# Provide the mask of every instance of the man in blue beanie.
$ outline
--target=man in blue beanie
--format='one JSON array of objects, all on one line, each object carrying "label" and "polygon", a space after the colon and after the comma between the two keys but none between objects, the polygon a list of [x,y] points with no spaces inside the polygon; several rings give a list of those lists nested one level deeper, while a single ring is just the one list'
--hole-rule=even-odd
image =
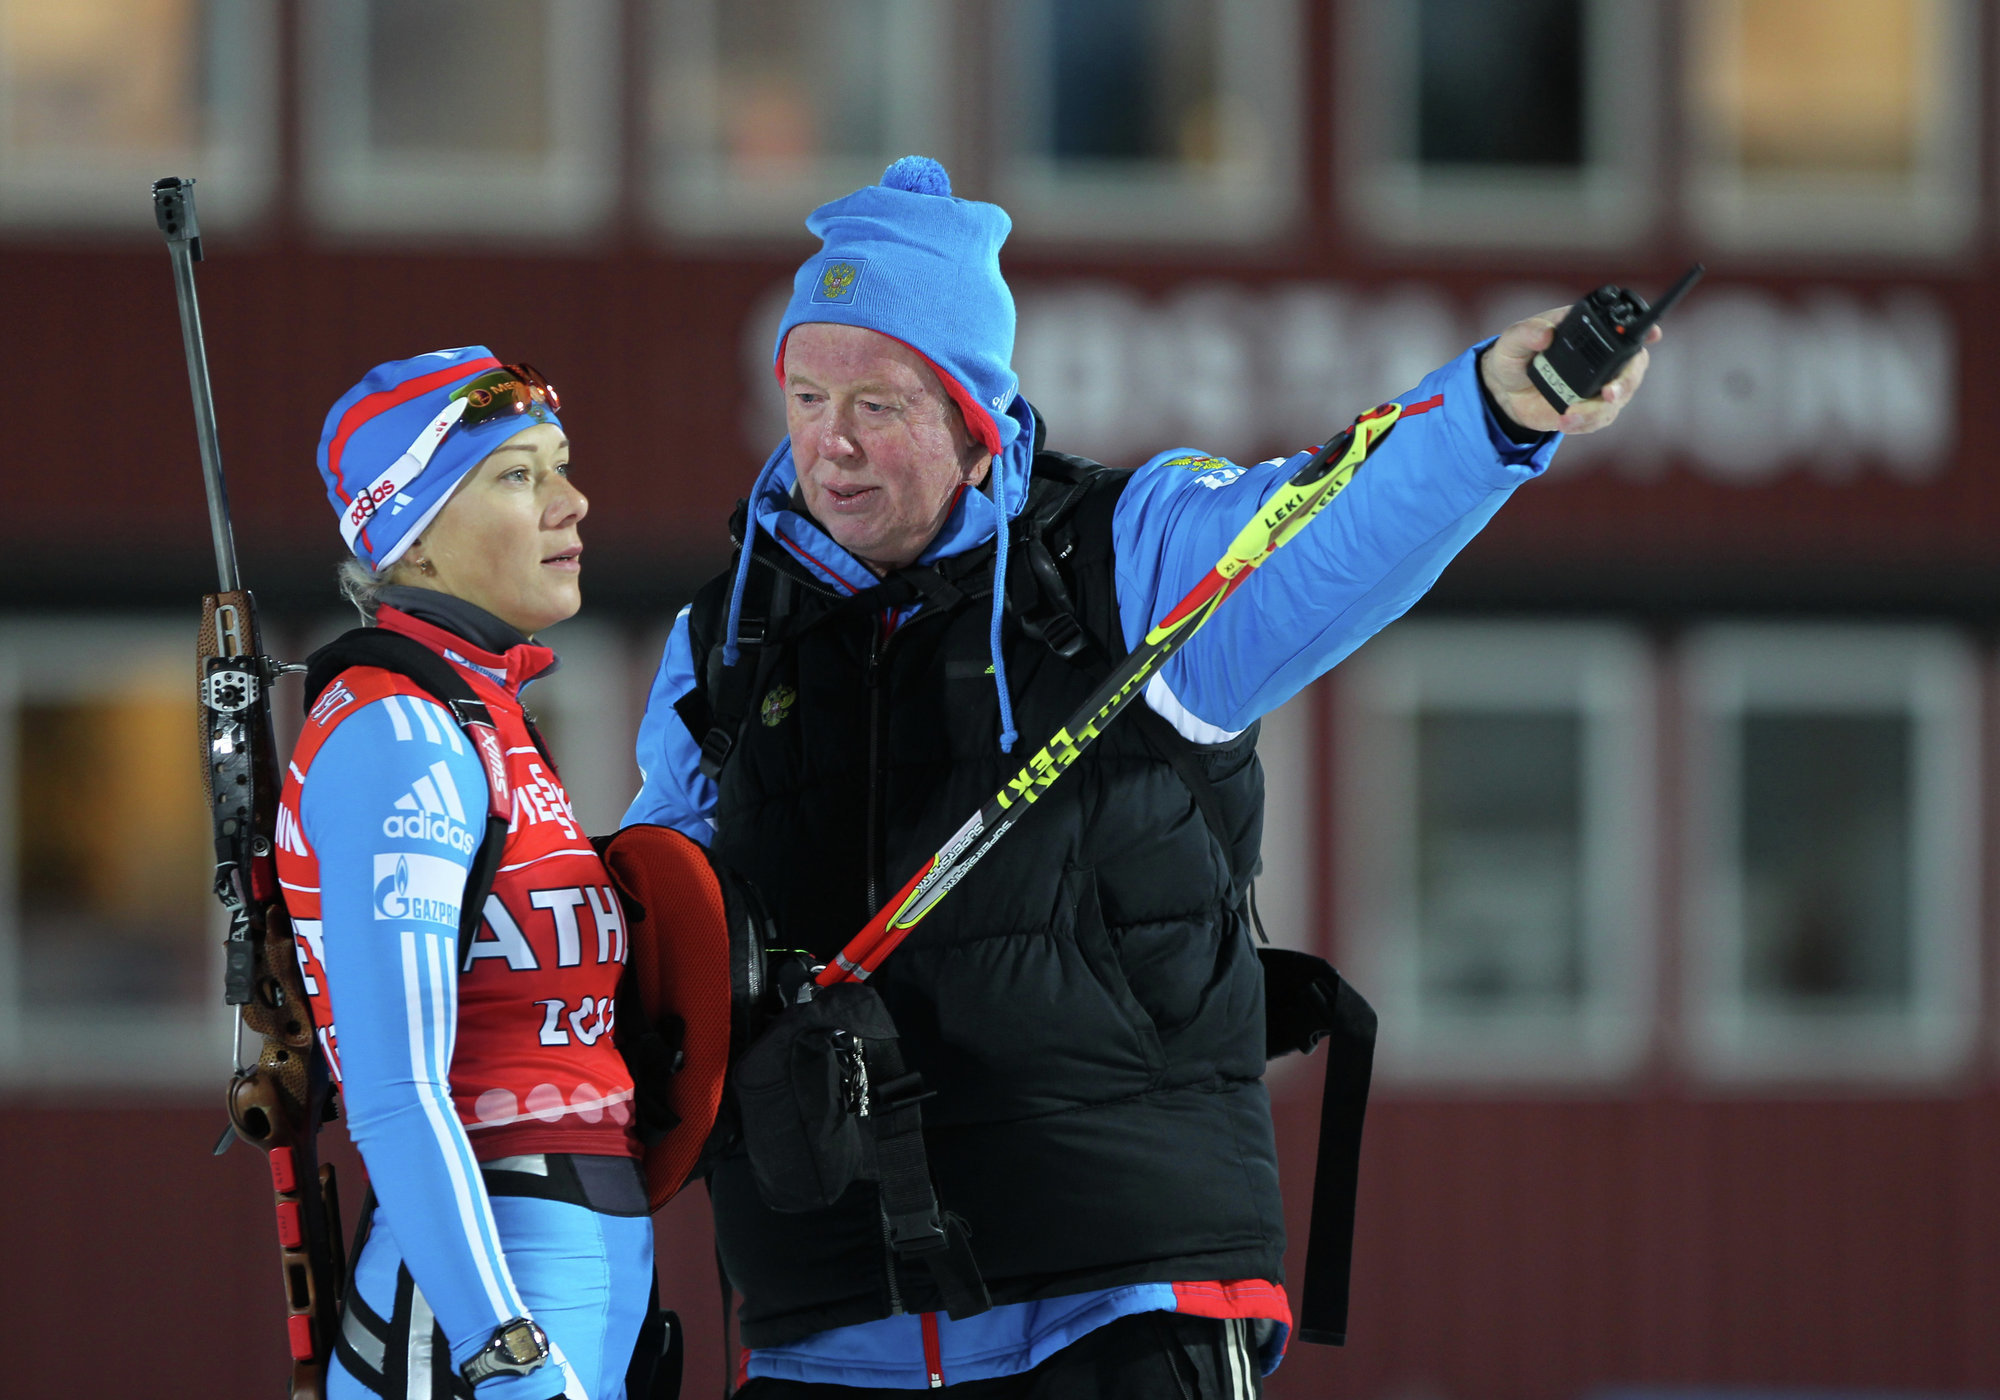
[{"label": "man in blue beanie", "polygon": [[[872,978],[927,1089],[922,1144],[953,1242],[968,1244],[993,1306],[978,1312],[951,1271],[905,1247],[875,1184],[859,1181],[826,1209],[784,1214],[767,1205],[740,1146],[709,1177],[720,1256],[742,1303],[744,1397],[854,1397],[942,1387],[981,1397],[1249,1396],[1284,1354],[1293,1319],[1283,1282],[1284,1230],[1265,1069],[1264,982],[1244,912],[1263,822],[1256,722],[1408,609],[1517,486],[1544,471],[1562,434],[1606,427],[1641,382],[1643,352],[1602,396],[1557,416],[1526,379],[1526,364],[1549,343],[1559,311],[1518,323],[1428,376],[1403,398],[1405,420],[1316,524],[1278,555],[1149,683],[1144,694]],[[936,162],[906,156],[877,184],[817,209],[807,222],[824,246],[799,268],[773,353],[789,424],[738,517],[736,562],[676,618],[638,742],[644,786],[625,820],[675,826],[760,888],[788,944],[830,958],[1015,770],[1018,735],[1039,744],[1199,577],[1305,455],[1244,468],[1198,451],[1166,451],[1127,473],[1051,452],[1011,369],[1015,308],[997,260],[1010,220],[999,207],[955,198]],[[1369,405],[1327,405],[1329,429]]]}]

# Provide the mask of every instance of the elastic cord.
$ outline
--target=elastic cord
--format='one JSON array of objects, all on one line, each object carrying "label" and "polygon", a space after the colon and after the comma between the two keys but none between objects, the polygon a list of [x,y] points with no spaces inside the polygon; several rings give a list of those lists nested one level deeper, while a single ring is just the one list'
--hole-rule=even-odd
[{"label": "elastic cord", "polygon": [[1001,722],[1000,746],[1003,753],[1010,753],[1018,737],[1015,725],[1002,654],[1002,624],[1004,611],[1010,526],[1009,513],[1000,497],[1006,486],[998,471],[999,461],[996,457],[994,509],[996,513],[993,594],[989,641]]},{"label": "elastic cord", "polygon": [[723,660],[725,666],[735,666],[739,658],[739,629],[744,590],[758,526],[758,504],[770,476],[780,463],[790,455],[788,439],[772,454],[755,480],[745,506],[745,527],[732,585],[724,639]]}]

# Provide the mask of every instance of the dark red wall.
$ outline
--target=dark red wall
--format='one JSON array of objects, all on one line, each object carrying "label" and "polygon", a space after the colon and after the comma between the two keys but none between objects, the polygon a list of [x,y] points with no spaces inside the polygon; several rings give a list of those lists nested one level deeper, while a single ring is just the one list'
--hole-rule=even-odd
[{"label": "dark red wall", "polygon": [[[1637,1384],[1993,1392],[2000,1380],[2000,1101],[1989,1084],[1966,1095],[1915,1102],[1703,1100],[1661,1088],[1605,1102],[1386,1100],[1372,1110],[1365,1152],[1351,1344],[1342,1350],[1298,1345],[1270,1388],[1274,1396],[1568,1400],[1602,1386]],[[260,1156],[240,1146],[218,1161],[207,1154],[221,1121],[219,1105],[104,1098],[0,1109],[5,1169],[0,1198],[0,1313],[22,1340],[0,1389],[6,1396],[176,1400],[276,1393],[286,1367],[268,1188]],[[690,1322],[691,1395],[715,1393],[721,1344],[705,1202],[697,1188],[658,1216],[664,1299]],[[1278,1105],[1292,1235],[1302,1240],[1318,1095],[1302,1075]]]}]

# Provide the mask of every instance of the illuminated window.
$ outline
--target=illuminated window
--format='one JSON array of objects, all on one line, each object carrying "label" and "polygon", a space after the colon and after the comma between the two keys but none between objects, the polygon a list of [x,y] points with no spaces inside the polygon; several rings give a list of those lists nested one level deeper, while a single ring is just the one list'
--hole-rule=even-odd
[{"label": "illuminated window", "polygon": [[1337,115],[1344,146],[1344,178],[1335,185],[1339,213],[1391,242],[1437,245],[1584,246],[1624,242],[1642,234],[1654,215],[1656,18],[1653,0],[1359,0],[1346,11]]},{"label": "illuminated window", "polygon": [[901,155],[922,152],[952,165],[954,152],[940,103],[949,87],[949,7],[936,0],[653,0],[653,63],[648,112],[656,175],[652,197],[658,217],[676,229],[692,232],[764,231],[795,235],[811,207],[880,179],[885,166]]},{"label": "illuminated window", "polygon": [[0,843],[0,1077],[16,1081],[194,1081],[226,1074],[227,1039],[220,984],[221,911],[209,890],[213,860],[197,753],[191,626],[69,621],[0,624],[0,756],[5,760],[5,841]]},{"label": "illuminated window", "polygon": [[145,189],[162,174],[193,176],[200,180],[199,206],[204,225],[239,222],[261,210],[271,184],[271,80],[275,57],[270,7],[255,0],[0,0],[0,223],[29,225],[92,224],[150,231],[154,225]]},{"label": "illuminated window", "polygon": [[1729,627],[1700,636],[1690,650],[1688,744],[1692,784],[1690,885],[1686,902],[1690,1031],[1698,1064],[1729,1077],[1897,1078],[1947,1072],[1969,1046],[1978,1001],[1974,918],[1978,804],[1977,685],[1966,647],[1949,633],[1923,629]]},{"label": "illuminated window", "polygon": [[302,52],[308,97],[306,105],[307,202],[319,224],[334,232],[446,233],[502,239],[584,233],[603,225],[617,193],[617,11],[599,0],[308,0]]},{"label": "illuminated window", "polygon": [[1013,79],[996,87],[1000,196],[1024,234],[1152,239],[1267,238],[1282,230],[1295,208],[1299,19],[1289,0],[1235,7],[1218,0],[1013,0],[997,8],[995,53],[1014,55]]},{"label": "illuminated window", "polygon": [[1652,815],[1648,672],[1641,644],[1619,629],[1585,625],[1404,622],[1337,671],[1345,720],[1339,738],[1342,931],[1354,980],[1396,1031],[1382,1040],[1382,1068],[1392,1076],[1431,1080],[1604,1079],[1629,1071],[1647,1042],[1652,897],[1648,846]]},{"label": "illuminated window", "polygon": [[1693,153],[1688,186],[1693,211],[1709,236],[1740,247],[1947,250],[1964,242],[1976,213],[1976,10],[1963,0],[1701,0],[1690,9],[1687,80]]}]

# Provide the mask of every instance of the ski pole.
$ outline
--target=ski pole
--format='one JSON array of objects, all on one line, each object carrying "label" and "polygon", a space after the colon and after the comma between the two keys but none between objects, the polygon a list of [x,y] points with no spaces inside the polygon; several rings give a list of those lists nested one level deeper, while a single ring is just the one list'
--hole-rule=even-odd
[{"label": "ski pole", "polygon": [[1029,760],[906,884],[816,977],[819,986],[865,980],[985,855],[1143,689],[1148,679],[1213,616],[1250,575],[1296,535],[1344,489],[1362,464],[1388,436],[1408,410],[1392,402],[1359,417],[1353,426],[1316,451],[1246,524],[1211,570],[1162,618],[1141,643]]}]

